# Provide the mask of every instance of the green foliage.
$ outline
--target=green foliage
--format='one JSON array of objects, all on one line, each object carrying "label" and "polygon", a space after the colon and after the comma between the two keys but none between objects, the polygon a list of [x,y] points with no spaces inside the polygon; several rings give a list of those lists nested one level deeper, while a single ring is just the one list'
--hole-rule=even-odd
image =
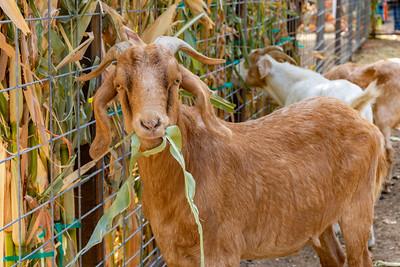
[{"label": "green foliage", "polygon": [[146,157],[159,153],[165,149],[168,141],[171,154],[180,165],[184,174],[185,184],[185,194],[196,223],[198,227],[200,241],[201,261],[200,267],[204,267],[204,257],[203,234],[201,223],[199,217],[199,212],[194,202],[196,183],[191,173],[186,170],[185,161],[181,150],[182,148],[182,138],[180,130],[177,126],[169,126],[166,130],[166,134],[163,138],[162,143],[158,146],[152,149],[146,151],[140,152],[140,141],[136,134],[131,137],[131,150],[132,154],[130,162],[130,174],[128,179],[123,184],[118,191],[114,200],[110,208],[106,210],[98,222],[92,234],[90,239],[83,249],[78,253],[73,261],[74,262],[82,255],[94,246],[102,242],[102,240],[112,227],[113,220],[119,215],[123,213],[129,206],[131,202],[131,191],[134,187],[134,176],[133,169],[138,158],[143,156]]}]

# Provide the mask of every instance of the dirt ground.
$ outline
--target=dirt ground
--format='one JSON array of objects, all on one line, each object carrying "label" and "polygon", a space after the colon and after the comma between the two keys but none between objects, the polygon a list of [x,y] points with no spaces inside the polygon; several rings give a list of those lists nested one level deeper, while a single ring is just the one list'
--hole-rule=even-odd
[{"label": "dirt ground", "polygon": [[[382,195],[382,197],[378,202],[375,211],[375,221],[374,221],[376,236],[376,246],[372,249],[372,253],[374,261],[381,260],[387,262],[395,262],[400,263],[400,180],[393,180],[392,193]],[[400,36],[387,36],[382,39],[369,40],[363,45],[361,50],[353,58],[353,62],[366,63],[374,62],[380,59],[394,57],[400,57]],[[307,247],[296,255],[288,257],[273,260],[263,261],[257,261],[242,263],[241,267],[320,267],[318,258],[314,252],[310,247]],[[393,144],[396,150],[396,159],[395,172],[400,177],[400,138],[400,131],[393,132],[394,139]]]}]

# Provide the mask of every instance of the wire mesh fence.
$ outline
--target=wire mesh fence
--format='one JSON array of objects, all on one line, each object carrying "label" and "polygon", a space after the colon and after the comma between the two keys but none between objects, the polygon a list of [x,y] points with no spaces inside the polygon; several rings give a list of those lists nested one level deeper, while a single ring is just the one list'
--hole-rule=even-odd
[{"label": "wire mesh fence", "polygon": [[112,118],[114,147],[108,155],[99,161],[90,160],[88,151],[93,135],[95,121],[92,114],[92,96],[102,79],[97,79],[84,84],[76,81],[75,77],[96,67],[107,49],[122,38],[121,31],[123,24],[138,33],[149,43],[159,34],[175,34],[206,55],[228,60],[223,67],[205,67],[180,54],[181,62],[204,80],[218,94],[236,105],[234,111],[219,110],[219,115],[229,121],[242,121],[256,118],[271,112],[277,106],[266,94],[247,87],[238,76],[237,67],[252,49],[271,44],[281,46],[305,67],[323,72],[334,65],[348,61],[369,35],[370,1],[343,0],[329,1],[289,1],[249,0],[203,1],[188,1],[114,0],[102,2],[93,0],[50,0],[46,1],[20,0],[17,5],[4,3],[0,6],[11,13],[1,13],[0,30],[0,183],[0,257],[3,266],[163,266],[162,256],[156,245],[149,223],[142,214],[140,177],[136,177],[135,188],[128,210],[115,221],[102,243],[86,251],[73,263],[76,254],[84,248],[103,212],[109,210],[119,188],[127,176],[130,154],[125,135],[120,109],[116,101],[109,107],[109,114]]}]

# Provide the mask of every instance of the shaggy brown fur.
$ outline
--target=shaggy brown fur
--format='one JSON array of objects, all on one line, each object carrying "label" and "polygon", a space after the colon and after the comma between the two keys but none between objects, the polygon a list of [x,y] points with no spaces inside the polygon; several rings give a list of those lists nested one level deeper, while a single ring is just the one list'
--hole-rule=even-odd
[{"label": "shaggy brown fur", "polygon": [[374,116],[374,122],[382,132],[385,138],[385,145],[387,152],[387,156],[390,169],[387,180],[389,181],[392,176],[394,153],[390,139],[391,135],[391,130],[400,124],[400,85],[398,81],[400,74],[400,64],[387,60],[381,60],[374,63],[366,65],[358,65],[354,63],[349,63],[341,65],[335,67],[325,74],[325,77],[331,80],[341,79],[345,79],[356,84],[365,89],[371,81],[377,80],[377,84],[380,95],[377,99],[373,110]]},{"label": "shaggy brown fur", "polygon": [[[322,266],[344,266],[344,255],[332,231],[332,224],[339,221],[346,242],[348,263],[350,267],[372,267],[367,245],[370,227],[372,223],[374,202],[378,194],[385,163],[382,137],[378,129],[359,116],[357,112],[338,100],[330,98],[313,98],[282,109],[260,119],[241,123],[228,123],[217,118],[208,100],[210,92],[205,84],[196,76],[178,64],[172,54],[162,47],[152,44],[126,50],[118,59],[116,69],[104,82],[95,97],[97,127],[97,135],[103,137],[110,135],[107,117],[103,117],[106,105],[96,106],[108,102],[117,87],[126,123],[141,139],[143,150],[159,145],[166,126],[177,124],[181,130],[183,139],[183,153],[187,168],[197,180],[195,202],[198,207],[204,231],[206,267],[239,266],[241,259],[273,258],[291,254],[299,250],[311,241],[320,258]],[[158,245],[168,265],[188,267],[199,266],[199,240],[196,226],[185,197],[183,172],[167,149],[160,153],[138,161],[140,174],[143,182],[143,211],[150,222]],[[178,101],[179,86],[196,95],[196,106],[188,107]],[[108,147],[109,142],[96,141],[91,148],[92,157],[100,156]],[[129,83],[127,75],[133,77]]]}]

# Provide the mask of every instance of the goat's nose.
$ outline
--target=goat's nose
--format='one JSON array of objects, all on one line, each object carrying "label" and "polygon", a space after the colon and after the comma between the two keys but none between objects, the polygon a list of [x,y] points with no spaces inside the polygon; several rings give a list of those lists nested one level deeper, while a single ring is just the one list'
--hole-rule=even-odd
[{"label": "goat's nose", "polygon": [[145,120],[140,120],[140,123],[143,128],[150,131],[153,130],[157,129],[161,124],[161,122],[160,118],[153,118],[155,119]]}]

